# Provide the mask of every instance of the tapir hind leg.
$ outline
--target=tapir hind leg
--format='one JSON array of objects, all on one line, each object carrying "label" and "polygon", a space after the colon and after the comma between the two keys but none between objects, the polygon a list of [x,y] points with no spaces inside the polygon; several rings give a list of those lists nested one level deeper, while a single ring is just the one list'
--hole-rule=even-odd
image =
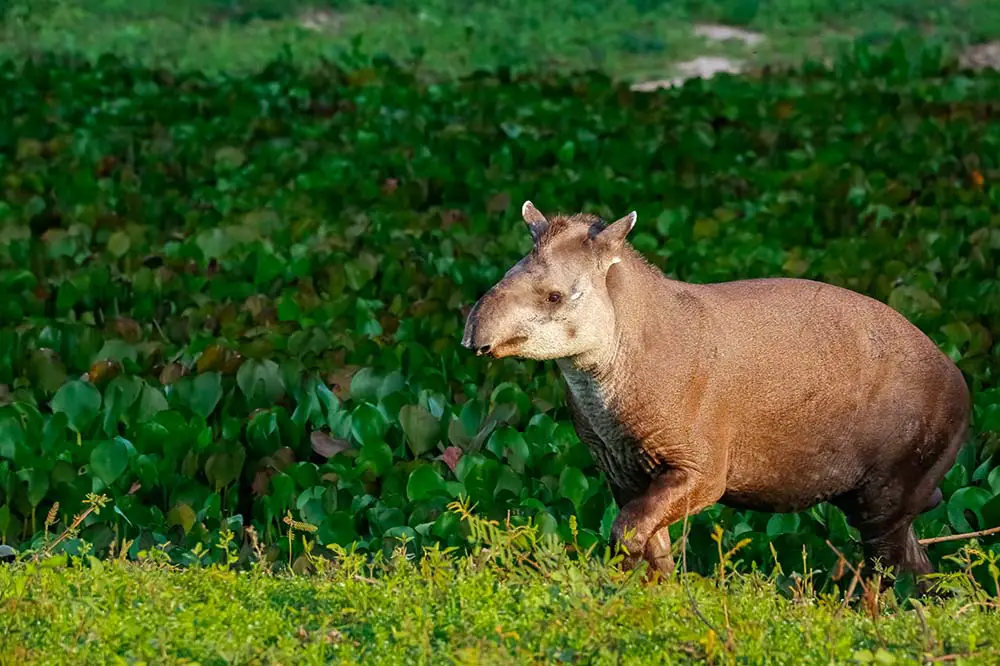
[{"label": "tapir hind leg", "polygon": [[872,568],[876,561],[893,568],[895,575],[910,573],[918,576],[933,573],[934,569],[923,546],[920,545],[912,526],[914,518],[938,505],[943,499],[939,484],[953,463],[967,433],[967,422],[964,417],[955,417],[949,423],[959,423],[958,427],[938,430],[938,436],[927,436],[933,429],[927,428],[907,450],[924,452],[923,456],[911,455],[871,470],[862,487],[833,501],[845,512],[848,521],[860,531],[868,566]]},{"label": "tapir hind leg", "polygon": [[847,521],[859,530],[865,556],[866,576],[874,575],[877,563],[884,568],[891,568],[894,576],[909,574],[921,575],[931,573],[934,569],[924,549],[919,543],[912,526],[914,518],[932,503],[935,487],[925,483],[918,484],[916,489],[900,479],[883,477],[876,479],[871,479],[867,487],[838,498],[833,502],[844,511]]},{"label": "tapir hind leg", "polygon": [[876,561],[881,562],[883,566],[892,566],[896,574],[910,573],[918,575],[933,573],[934,569],[924,549],[919,543],[910,521],[888,532],[875,532],[864,535],[863,543],[867,560],[873,569]]}]

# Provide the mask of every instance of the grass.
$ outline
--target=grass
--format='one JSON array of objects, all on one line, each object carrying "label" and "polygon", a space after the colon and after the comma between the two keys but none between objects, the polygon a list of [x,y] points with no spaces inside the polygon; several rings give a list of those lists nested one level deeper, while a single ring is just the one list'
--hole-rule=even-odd
[{"label": "grass", "polygon": [[686,573],[650,584],[597,559],[572,560],[555,538],[543,538],[531,548],[512,549],[512,540],[494,542],[461,559],[433,547],[418,561],[411,561],[400,547],[391,557],[370,562],[340,549],[332,561],[314,559],[308,574],[272,574],[266,556],[239,573],[222,565],[173,570],[161,549],[144,552],[139,562],[56,557],[0,568],[0,663],[37,664],[143,663],[252,664],[506,664],[567,663],[590,664],[719,663],[818,664],[841,663],[919,664],[938,663],[991,664],[1000,654],[994,640],[1000,631],[997,600],[959,574],[950,575],[952,594],[944,600],[902,603],[889,592],[880,597],[872,586],[849,603],[838,587],[818,595],[809,576],[782,584],[780,575],[727,572],[729,563],[712,578]]},{"label": "grass", "polygon": [[[993,3],[884,0],[870,3],[823,0],[717,0],[710,2],[641,0],[520,2],[512,0],[455,4],[444,0],[385,2],[342,2],[187,0],[175,2],[100,0],[85,3],[63,0],[12,0],[0,31],[0,54],[12,56],[51,51],[72,51],[93,59],[105,51],[176,68],[238,72],[256,70],[285,50],[306,64],[323,58],[363,60],[361,53],[409,59],[419,52],[422,70],[428,75],[450,77],[478,69],[508,68],[558,70],[599,69],[625,80],[661,78],[675,73],[675,64],[702,55],[718,55],[746,61],[752,66],[798,63],[805,57],[829,57],[856,38],[878,43],[900,30],[916,31],[954,47],[1000,37],[1000,8]],[[694,22],[713,21],[741,25],[767,35],[764,42],[750,46],[738,41],[710,42],[692,33]]]}]

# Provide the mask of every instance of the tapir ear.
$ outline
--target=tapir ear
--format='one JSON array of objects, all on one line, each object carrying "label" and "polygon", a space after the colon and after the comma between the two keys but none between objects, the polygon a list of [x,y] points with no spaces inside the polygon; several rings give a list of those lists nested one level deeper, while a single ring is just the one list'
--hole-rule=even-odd
[{"label": "tapir ear", "polygon": [[548,227],[549,223],[545,217],[534,205],[531,201],[527,200],[522,204],[522,216],[532,236],[534,242],[537,243],[539,239]]},{"label": "tapir ear", "polygon": [[637,220],[637,213],[633,211],[625,216],[605,227],[594,236],[594,241],[598,244],[614,252],[619,250],[634,227]]}]

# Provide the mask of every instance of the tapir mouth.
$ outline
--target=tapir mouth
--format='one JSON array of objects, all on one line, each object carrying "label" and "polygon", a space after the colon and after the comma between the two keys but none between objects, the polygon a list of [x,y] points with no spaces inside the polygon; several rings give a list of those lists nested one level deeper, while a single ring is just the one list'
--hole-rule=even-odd
[{"label": "tapir mouth", "polygon": [[477,356],[487,356],[491,358],[500,358],[511,355],[528,339],[526,336],[516,336],[508,339],[496,344],[485,344],[475,341],[475,334],[467,334],[463,337],[462,346],[474,351]]},{"label": "tapir mouth", "polygon": [[497,359],[516,354],[517,350],[528,340],[527,336],[520,335],[508,339],[495,345],[488,345],[486,350],[483,352],[493,358]]},{"label": "tapir mouth", "polygon": [[529,337],[522,335],[515,335],[497,342],[492,342],[489,329],[484,334],[480,320],[480,309],[484,299],[480,299],[471,309],[467,317],[461,342],[462,346],[475,352],[476,356],[488,356],[492,358],[501,358],[516,353],[517,349],[527,341]]}]

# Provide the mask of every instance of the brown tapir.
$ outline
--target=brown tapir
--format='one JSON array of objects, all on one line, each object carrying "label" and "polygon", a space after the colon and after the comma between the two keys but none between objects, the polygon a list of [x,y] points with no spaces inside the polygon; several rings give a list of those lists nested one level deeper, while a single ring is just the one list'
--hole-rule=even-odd
[{"label": "brown tapir", "polygon": [[568,385],[568,402],[575,428],[609,481],[620,512],[612,528],[612,540],[629,550],[626,567],[644,557],[656,571],[673,570],[667,526],[718,501],[730,506],[777,512],[799,511],[824,501],[834,503],[860,532],[869,564],[878,560],[899,572],[928,573],[933,569],[911,526],[914,518],[943,499],[937,486],[952,464],[969,431],[970,396],[961,371],[935,344],[907,319],[884,303],[844,288],[805,279],[775,278],[695,285],[667,278],[625,240],[637,220],[635,211],[609,225],[591,214],[544,216],[528,201],[521,212],[535,243],[532,250],[474,305],[466,323],[462,344],[480,354],[556,361]]}]

